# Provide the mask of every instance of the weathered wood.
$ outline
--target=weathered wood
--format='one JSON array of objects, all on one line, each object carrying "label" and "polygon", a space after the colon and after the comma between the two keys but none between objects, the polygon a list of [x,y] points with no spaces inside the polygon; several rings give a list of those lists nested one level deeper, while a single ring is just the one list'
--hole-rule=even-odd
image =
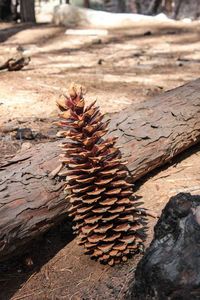
[{"label": "weathered wood", "polygon": [[30,1],[24,0],[20,0],[20,10],[21,22],[31,22],[35,23],[36,22],[35,15],[35,1],[33,0],[28,0]]},{"label": "weathered wood", "polygon": [[7,164],[2,167],[6,171],[0,171],[1,176],[0,191],[0,260],[15,252],[18,247],[23,245],[36,236],[41,234],[59,221],[65,219],[67,204],[64,199],[63,184],[59,178],[51,178],[48,176],[52,170],[56,168],[59,164],[58,158],[59,150],[56,143],[41,144],[18,155]]},{"label": "weathered wood", "polygon": [[0,66],[0,70],[8,69],[8,71],[16,71],[21,70],[24,66],[28,65],[31,59],[29,58],[31,57],[22,57],[18,58],[11,58],[6,61],[6,62],[1,65]]},{"label": "weathered wood", "polygon": [[[13,159],[1,167],[0,174],[1,179],[0,184],[0,261],[16,253],[24,245],[47,230],[58,222],[67,217],[67,213],[68,203],[66,203],[65,196],[63,192],[63,180],[58,175],[52,178],[52,171],[59,167],[59,162],[58,157],[60,150],[57,146],[61,141],[56,141],[38,145],[30,149],[20,153]],[[125,110],[113,116],[110,125],[110,131],[109,135],[119,137],[117,144],[121,146],[121,150],[123,158],[128,161],[128,167],[133,182],[155,168],[164,164],[177,154],[200,141],[200,79],[197,80],[140,104],[130,106]]]},{"label": "weathered wood", "polygon": [[103,0],[103,6],[104,10],[111,12],[120,13],[127,11],[126,10],[126,1],[122,0]]},{"label": "weathered wood", "polygon": [[128,168],[134,180],[135,181],[144,175],[157,167],[162,165],[169,161],[176,155],[200,141],[200,78],[185,85],[167,92],[148,101],[130,107],[114,116],[110,125],[110,134],[115,135],[119,137],[118,144],[122,146],[121,152],[123,156],[128,162]]}]

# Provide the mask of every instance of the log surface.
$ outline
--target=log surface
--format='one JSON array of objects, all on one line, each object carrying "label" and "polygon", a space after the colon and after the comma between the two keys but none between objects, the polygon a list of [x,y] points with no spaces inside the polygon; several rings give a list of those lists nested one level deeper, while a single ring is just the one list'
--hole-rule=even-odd
[{"label": "log surface", "polygon": [[129,107],[125,110],[115,115],[112,119],[110,126],[110,135],[115,135],[119,137],[118,144],[122,146],[121,152],[123,156],[128,162],[128,168],[132,176],[133,181],[135,181],[152,170],[164,164],[169,161],[175,156],[200,141],[200,78],[185,85],[164,93],[160,96],[151,99],[145,102]]},{"label": "log surface", "polygon": [[[37,145],[30,149],[20,153],[10,161],[2,166],[0,170],[0,262],[5,259],[20,252],[23,246],[46,231],[51,227],[62,220],[67,217],[67,209],[69,204],[66,202],[64,192],[64,180],[57,175],[53,179],[50,173],[60,165],[58,157],[61,150],[57,147],[60,141]],[[183,86],[167,92],[162,95],[139,104],[130,106],[125,110],[114,115],[109,126],[110,128],[109,136],[119,136],[117,144],[121,146],[122,157],[128,161],[127,165],[133,182],[157,167],[164,164],[177,154],[200,141],[200,78]]]}]

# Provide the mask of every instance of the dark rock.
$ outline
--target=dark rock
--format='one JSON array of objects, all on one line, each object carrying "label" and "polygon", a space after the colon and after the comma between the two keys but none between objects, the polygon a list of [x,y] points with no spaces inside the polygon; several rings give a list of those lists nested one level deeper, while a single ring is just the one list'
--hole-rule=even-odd
[{"label": "dark rock", "polygon": [[151,31],[148,31],[144,33],[144,36],[148,36],[152,35]]},{"label": "dark rock", "polygon": [[96,39],[92,41],[93,46],[94,45],[97,45],[102,44],[102,40],[100,39]]},{"label": "dark rock", "polygon": [[100,65],[104,64],[102,63],[105,62],[104,59],[99,59],[98,62],[99,66]]},{"label": "dark rock", "polygon": [[30,128],[21,128],[23,129],[18,129],[16,135],[16,139],[17,139],[24,140],[22,139],[30,140],[34,139],[34,136]]},{"label": "dark rock", "polygon": [[26,51],[25,50],[23,46],[21,45],[19,45],[16,49],[18,50],[16,51],[22,52]]},{"label": "dark rock", "polygon": [[200,196],[193,196],[189,194],[180,193],[170,199],[163,211],[161,216],[154,229],[154,238],[137,267],[135,277],[135,283],[126,299],[134,299],[143,300],[147,299],[166,300],[193,300],[200,299]]}]

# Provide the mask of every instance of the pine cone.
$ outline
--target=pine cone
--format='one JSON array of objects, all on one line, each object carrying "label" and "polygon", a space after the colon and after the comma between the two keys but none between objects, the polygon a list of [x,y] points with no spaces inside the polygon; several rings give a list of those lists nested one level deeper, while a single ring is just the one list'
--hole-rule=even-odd
[{"label": "pine cone", "polygon": [[101,262],[113,265],[122,261],[126,261],[129,255],[136,252],[142,243],[137,230],[141,227],[139,217],[130,198],[132,194],[131,189],[132,185],[126,182],[127,172],[124,168],[124,163],[120,161],[121,155],[118,147],[114,147],[117,138],[113,137],[105,139],[102,138],[107,132],[106,128],[110,122],[102,122],[103,116],[95,105],[96,101],[86,107],[81,88],[73,86],[69,91],[69,95],[64,98],[57,101],[57,105],[61,111],[62,120],[57,124],[65,129],[60,134],[69,139],[61,145],[64,152],[61,156],[61,160],[67,167],[61,174],[66,177],[66,190],[68,194],[67,199],[72,204],[69,210],[69,215],[73,217],[74,226],[73,229],[78,236],[79,244],[84,245],[87,254]]}]

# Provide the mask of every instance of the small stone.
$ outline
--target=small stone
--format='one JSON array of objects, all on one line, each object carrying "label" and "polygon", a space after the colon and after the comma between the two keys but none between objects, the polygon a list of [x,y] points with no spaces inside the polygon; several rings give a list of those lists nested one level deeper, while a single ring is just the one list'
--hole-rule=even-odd
[{"label": "small stone", "polygon": [[148,36],[152,35],[152,32],[150,31],[148,31],[144,33],[144,36]]},{"label": "small stone", "polygon": [[18,129],[15,137],[17,137],[15,138],[21,140],[25,139],[30,140],[34,139],[33,133],[32,132],[30,128],[21,128],[23,129]]},{"label": "small stone", "polygon": [[26,142],[22,144],[21,150],[26,150],[31,148],[32,144],[30,142]]},{"label": "small stone", "polygon": [[7,141],[11,140],[11,137],[9,136],[5,136],[1,138],[3,139],[1,140]]}]

